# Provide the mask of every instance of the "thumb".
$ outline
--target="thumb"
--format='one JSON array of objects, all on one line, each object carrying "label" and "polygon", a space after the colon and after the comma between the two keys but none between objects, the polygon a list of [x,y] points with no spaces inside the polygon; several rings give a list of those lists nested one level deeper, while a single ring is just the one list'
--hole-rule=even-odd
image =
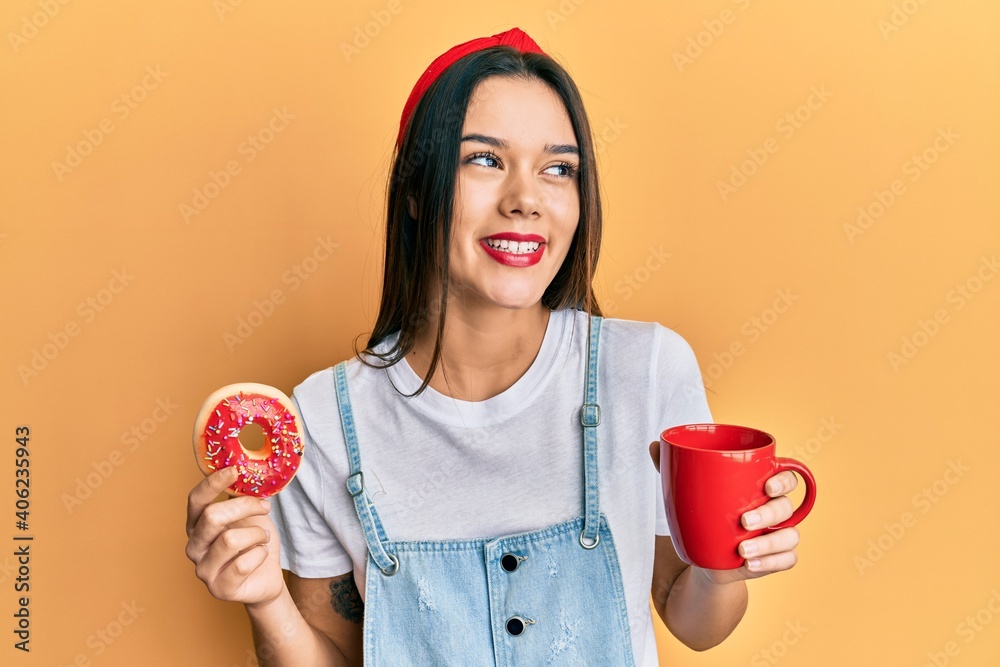
[{"label": "thumb", "polygon": [[659,451],[660,445],[659,441],[652,441],[649,447],[649,452],[654,465],[658,473],[660,469],[660,455]]}]

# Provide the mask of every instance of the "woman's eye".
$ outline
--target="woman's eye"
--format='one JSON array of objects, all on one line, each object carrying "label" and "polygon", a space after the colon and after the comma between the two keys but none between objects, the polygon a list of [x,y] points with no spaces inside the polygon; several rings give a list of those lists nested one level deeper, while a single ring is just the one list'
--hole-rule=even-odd
[{"label": "woman's eye", "polygon": [[[492,152],[483,152],[474,154],[465,161],[470,164],[478,164],[485,167],[494,168],[501,166],[500,158]],[[546,173],[563,178],[570,179],[576,176],[578,169],[576,165],[568,163],[560,163],[546,168]],[[551,170],[561,170],[554,172]]]},{"label": "woman's eye", "polygon": [[489,153],[477,153],[469,158],[467,162],[472,163],[483,164],[483,166],[493,166],[489,164],[481,162],[475,162],[478,160],[491,161],[499,165],[499,159],[495,154]]},{"label": "woman's eye", "polygon": [[561,169],[563,172],[555,174],[555,175],[567,178],[571,178],[575,176],[577,171],[577,167],[568,163],[561,163],[548,168],[546,171],[553,169]]}]

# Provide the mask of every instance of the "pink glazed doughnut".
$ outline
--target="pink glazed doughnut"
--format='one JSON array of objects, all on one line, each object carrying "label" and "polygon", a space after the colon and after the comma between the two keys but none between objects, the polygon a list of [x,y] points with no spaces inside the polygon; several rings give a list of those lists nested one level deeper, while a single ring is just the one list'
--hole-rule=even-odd
[{"label": "pink glazed doughnut", "polygon": [[[237,383],[220,388],[207,398],[196,418],[193,437],[194,451],[200,469],[206,476],[219,469],[236,466],[239,473],[237,480],[225,490],[232,496],[248,495],[264,498],[277,494],[294,476],[299,466],[303,452],[303,445],[300,433],[301,418],[292,401],[281,391],[271,386],[254,383]],[[267,438],[266,445],[258,450],[247,450],[239,440],[240,429],[252,422],[262,427]]]}]

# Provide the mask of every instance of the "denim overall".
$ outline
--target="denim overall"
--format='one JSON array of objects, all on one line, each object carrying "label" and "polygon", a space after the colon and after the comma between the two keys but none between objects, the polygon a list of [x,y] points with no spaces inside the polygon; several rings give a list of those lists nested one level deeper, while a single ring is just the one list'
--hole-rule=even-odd
[{"label": "denim overall", "polygon": [[348,392],[344,361],[334,367],[338,402],[351,470],[347,482],[368,546],[363,638],[366,667],[459,665],[463,667],[549,665],[634,666],[627,609],[617,555],[606,516],[600,512],[596,426],[600,423],[600,408],[597,402],[597,363],[601,317],[591,315],[585,400],[580,413],[584,444],[585,488],[584,514],[568,521],[523,533],[485,538],[435,541],[389,541],[364,484],[358,442]]}]

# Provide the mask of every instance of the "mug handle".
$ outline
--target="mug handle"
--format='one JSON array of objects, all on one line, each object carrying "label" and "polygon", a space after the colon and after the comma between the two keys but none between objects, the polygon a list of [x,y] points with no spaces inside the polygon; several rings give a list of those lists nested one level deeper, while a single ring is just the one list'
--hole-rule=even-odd
[{"label": "mug handle", "polygon": [[786,521],[766,529],[768,532],[794,526],[807,516],[815,503],[816,491],[815,481],[811,472],[803,463],[791,458],[775,457],[776,472],[789,470],[799,474],[802,478],[806,486],[804,499],[800,505]]}]

